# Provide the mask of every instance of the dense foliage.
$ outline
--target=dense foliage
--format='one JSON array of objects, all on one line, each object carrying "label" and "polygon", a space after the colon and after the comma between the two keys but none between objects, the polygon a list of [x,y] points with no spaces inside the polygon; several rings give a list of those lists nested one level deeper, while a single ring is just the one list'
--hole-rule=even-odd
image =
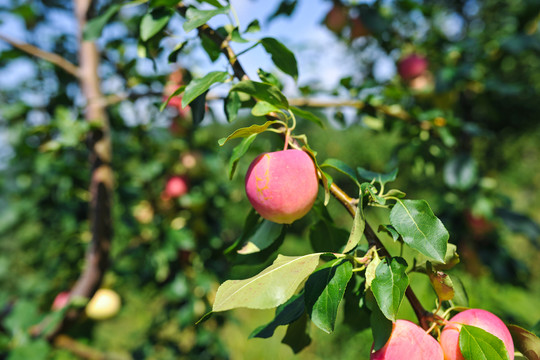
[{"label": "dense foliage", "polygon": [[[397,319],[410,319],[437,337],[444,321],[464,306],[489,310],[504,320],[512,333],[516,350],[531,360],[539,356],[540,293],[539,160],[540,67],[540,8],[535,1],[392,1],[388,2],[322,1],[312,5],[325,13],[318,21],[354,65],[329,86],[303,79],[300,59],[310,51],[289,39],[262,34],[275,21],[290,22],[308,0],[272,2],[271,16],[239,24],[234,2],[160,0],[127,2],[95,1],[86,12],[83,1],[15,1],[0,5],[0,72],[5,78],[0,93],[0,359],[68,359],[77,358],[160,359],[273,358],[277,357],[368,358],[371,347],[383,348]],[[287,226],[263,219],[252,209],[244,193],[244,176],[250,163],[258,154],[286,148],[303,149],[315,163],[320,182],[318,197],[309,214]],[[460,334],[459,342],[495,344],[489,348],[461,348],[467,360],[488,354],[507,357],[502,341],[472,325]],[[121,297],[121,312],[102,321],[83,309],[97,288],[114,289]],[[260,49],[273,65],[269,68],[247,69],[241,56]],[[56,294],[75,289],[67,307],[51,309]],[[98,98],[89,95],[96,81]],[[85,62],[94,54],[100,63]],[[316,56],[326,57],[324,48]]]}]

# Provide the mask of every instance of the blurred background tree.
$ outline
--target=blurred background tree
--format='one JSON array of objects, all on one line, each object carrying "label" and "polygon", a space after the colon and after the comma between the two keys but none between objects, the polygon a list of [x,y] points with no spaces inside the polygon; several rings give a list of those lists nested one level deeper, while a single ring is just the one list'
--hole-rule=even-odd
[{"label": "blurred background tree", "polygon": [[[220,88],[212,89],[206,100],[187,111],[172,100],[162,113],[159,106],[176,88],[189,82],[192,73],[228,66],[210,39],[182,31],[182,16],[173,10],[178,1],[92,2],[84,35],[99,49],[100,99],[89,98],[77,71],[82,68],[79,24],[74,14],[76,1],[11,1],[0,2],[0,243],[0,359],[62,359],[102,357],[123,359],[230,358],[287,358],[294,353],[274,340],[245,339],[252,329],[271,316],[271,312],[239,311],[214,317],[198,326],[193,324],[209,310],[219,281],[254,273],[266,265],[224,252],[239,237],[250,207],[243,193],[243,177],[249,161],[240,161],[238,176],[228,182],[227,169],[231,147],[218,148],[217,140],[230,132],[223,113]],[[276,36],[297,54],[301,73],[297,84],[286,80],[256,48],[239,58],[251,74],[260,67],[283,86],[291,102],[314,110],[327,121],[324,132],[309,123],[300,124],[320,158],[339,158],[349,164],[380,172],[400,168],[397,186],[413,198],[425,198],[442,218],[463,261],[456,271],[469,291],[470,303],[498,313],[505,319],[530,328],[540,320],[540,262],[539,129],[540,56],[540,4],[534,1],[338,1],[232,1],[240,15],[259,9],[242,20],[243,27],[259,17],[262,33]],[[50,307],[58,293],[72,289],[86,266],[85,255],[93,238],[90,202],[98,200],[90,189],[95,170],[90,161],[101,151],[95,145],[106,135],[103,126],[83,119],[95,100],[105,110],[110,126],[113,177],[109,263],[98,286],[116,290],[123,304],[117,316],[102,321],[81,315],[51,342],[44,340],[60,319]],[[338,358],[367,357],[372,335],[353,322],[339,326],[332,336],[312,329],[313,344],[297,356],[308,358]],[[280,252],[294,254],[310,248],[308,230],[316,217],[308,217],[293,225]],[[337,224],[349,228],[350,220],[340,206],[331,202],[329,209]],[[265,135],[250,150],[250,157],[277,146],[271,137]],[[155,33],[143,31],[143,21],[167,18]],[[418,74],[403,68],[412,55],[420,60]],[[434,300],[429,288],[417,289],[424,303]],[[212,19],[214,28],[224,26],[225,17]],[[252,44],[233,43],[238,53]],[[335,174],[335,180],[347,188],[347,179]],[[239,113],[246,124],[254,120],[245,113]],[[49,325],[33,336],[36,324],[44,325]]]}]

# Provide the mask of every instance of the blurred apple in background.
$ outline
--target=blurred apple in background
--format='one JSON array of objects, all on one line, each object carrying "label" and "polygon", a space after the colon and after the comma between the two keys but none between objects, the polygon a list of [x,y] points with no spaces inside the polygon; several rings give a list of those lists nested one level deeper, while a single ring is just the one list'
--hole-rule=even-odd
[{"label": "blurred apple in background", "polygon": [[325,18],[324,23],[328,29],[337,34],[340,34],[348,23],[348,9],[341,4],[336,2],[327,14]]},{"label": "blurred apple in background", "polygon": [[58,294],[55,298],[52,304],[51,309],[54,311],[60,310],[66,306],[69,302],[70,294],[71,293],[67,291],[63,291]]},{"label": "blurred apple in background", "polygon": [[428,62],[426,58],[420,55],[416,54],[411,54],[401,59],[398,63],[398,72],[401,77],[405,80],[411,80],[423,74],[427,71],[428,67]]},{"label": "blurred apple in background", "polygon": [[177,198],[182,196],[186,194],[189,190],[186,177],[181,176],[172,176],[167,182],[164,193],[165,197],[172,198]]},{"label": "blurred apple in background", "polygon": [[97,320],[102,320],[110,318],[117,314],[120,310],[121,304],[120,296],[114,291],[110,289],[99,289],[92,298],[86,306],[85,311],[87,316],[92,319]]},{"label": "blurred apple in background", "polygon": [[361,21],[360,17],[354,17],[351,19],[350,26],[350,39],[353,40],[370,34],[370,31],[365,27],[363,22]]}]

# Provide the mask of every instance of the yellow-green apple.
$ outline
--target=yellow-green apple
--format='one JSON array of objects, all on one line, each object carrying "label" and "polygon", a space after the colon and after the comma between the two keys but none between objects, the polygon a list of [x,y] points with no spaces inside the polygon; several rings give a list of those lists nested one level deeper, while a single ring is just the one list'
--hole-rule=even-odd
[{"label": "yellow-green apple", "polygon": [[97,291],[87,305],[86,304],[85,312],[88,317],[95,320],[102,320],[110,318],[117,314],[120,310],[121,304],[120,296],[114,291],[110,289],[106,289],[102,288],[97,290]]},{"label": "yellow-green apple", "polygon": [[251,164],[247,172],[245,183],[246,194],[251,204],[262,217],[273,222],[289,224],[307,214],[312,207],[316,199],[318,191],[318,184],[317,171],[313,160],[305,151],[290,149],[287,150],[265,153],[258,156]]},{"label": "yellow-green apple", "polygon": [[470,309],[459,313],[450,319],[443,329],[440,337],[440,341],[444,354],[444,360],[463,360],[464,358],[460,350],[459,343],[459,336],[462,324],[474,326],[480,328],[502,340],[508,352],[510,359],[514,360],[514,347],[511,335],[507,327],[500,318],[488,311],[480,309]]},{"label": "yellow-green apple", "polygon": [[420,55],[416,54],[412,54],[405,57],[399,61],[398,66],[398,72],[401,77],[405,80],[410,80],[415,78],[423,74],[428,68],[428,62],[426,58]]},{"label": "yellow-green apple", "polygon": [[380,349],[371,353],[370,360],[443,360],[443,352],[439,343],[430,335],[419,326],[407,320],[397,320],[393,325],[392,333],[384,346]]}]

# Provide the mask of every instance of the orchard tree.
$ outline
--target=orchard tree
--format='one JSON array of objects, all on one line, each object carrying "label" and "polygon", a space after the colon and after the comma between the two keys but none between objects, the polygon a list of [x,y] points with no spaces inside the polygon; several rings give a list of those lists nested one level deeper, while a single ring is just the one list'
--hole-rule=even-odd
[{"label": "orchard tree", "polygon": [[[371,329],[367,355],[374,359],[504,359],[540,357],[540,341],[534,332],[501,320],[508,313],[495,314],[471,305],[455,268],[464,252],[465,266],[476,275],[485,263],[499,280],[526,286],[535,276],[506,252],[501,240],[504,229],[527,234],[529,248],[538,241],[539,228],[531,219],[513,211],[511,203],[498,192],[489,171],[502,156],[494,146],[500,133],[522,134],[535,129],[539,75],[537,13],[531,3],[508,4],[500,25],[498,2],[473,3],[396,1],[390,4],[331,1],[322,22],[359,60],[358,74],[341,78],[328,101],[313,97],[322,91],[315,86],[300,86],[304,98],[286,97],[285,84],[296,84],[300,72],[294,52],[276,37],[258,37],[262,25],[255,19],[247,25],[239,24],[233,3],[215,0],[184,2],[169,0],[105,3],[77,0],[69,2],[15,3],[5,7],[24,20],[28,34],[35,34],[49,18],[42,8],[50,7],[63,16],[74,11],[78,31],[73,34],[55,34],[52,49],[47,50],[0,34],[14,49],[4,51],[2,61],[32,55],[38,80],[1,94],[8,104],[2,115],[11,137],[12,160],[1,186],[11,193],[2,201],[14,205],[0,229],[21,242],[1,247],[16,254],[8,263],[22,279],[7,279],[0,314],[0,337],[7,358],[41,358],[76,355],[85,358],[174,358],[185,356],[228,358],[227,351],[220,343],[218,328],[227,324],[224,311],[240,308],[275,309],[275,319],[253,330],[249,338],[271,338],[280,325],[287,328],[282,342],[298,353],[311,343],[311,325],[328,334],[348,325],[358,333]],[[398,134],[393,158],[367,163],[353,138],[343,158],[326,155],[328,146],[343,147],[347,136],[333,132],[336,126],[365,129],[377,134]],[[126,313],[143,317],[137,330],[104,352],[77,339],[95,339],[90,330],[100,322],[121,315],[126,301]],[[179,67],[169,75],[141,75],[131,51],[158,64],[165,56],[171,63],[202,49],[222,70],[191,72]],[[257,69],[258,78],[250,78],[236,49],[240,43],[242,54],[262,47],[278,70]],[[375,70],[382,58],[395,64],[398,76],[381,81]],[[292,15],[300,1],[282,1],[269,20]],[[51,90],[38,110],[26,98],[46,85]],[[205,116],[213,117],[216,102],[230,125],[204,125]],[[433,296],[419,296],[415,275],[432,287]],[[509,126],[506,116],[514,111],[520,103],[519,126]],[[443,215],[439,218],[420,195],[426,192]],[[416,322],[402,319],[404,303],[410,304]],[[171,48],[160,46],[181,31],[183,40]],[[293,254],[286,247],[310,239]],[[153,122],[133,122],[144,111]],[[216,18],[232,20],[223,26],[210,26]],[[116,25],[124,36],[104,35]],[[215,134],[225,127],[230,133],[217,141]],[[330,108],[334,119],[330,122],[320,108]],[[60,242],[37,243],[39,236]],[[28,251],[32,251],[27,261],[16,262]],[[489,73],[497,65],[504,71]]]}]

